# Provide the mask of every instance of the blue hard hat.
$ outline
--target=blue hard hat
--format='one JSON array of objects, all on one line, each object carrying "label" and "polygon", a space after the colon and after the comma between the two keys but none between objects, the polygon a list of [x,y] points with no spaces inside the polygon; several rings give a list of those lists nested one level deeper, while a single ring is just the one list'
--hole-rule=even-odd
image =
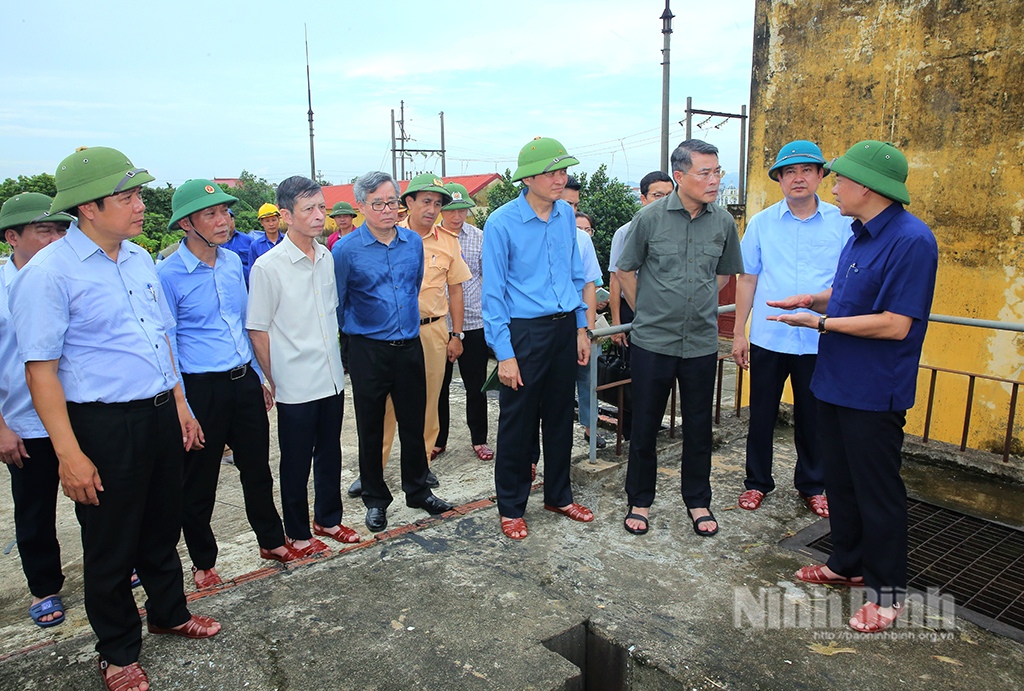
[{"label": "blue hard hat", "polygon": [[782,147],[777,155],[775,164],[769,170],[769,177],[777,182],[778,178],[777,171],[788,165],[803,163],[820,164],[824,169],[826,177],[830,171],[825,167],[826,161],[819,147],[814,142],[803,140],[795,140]]}]

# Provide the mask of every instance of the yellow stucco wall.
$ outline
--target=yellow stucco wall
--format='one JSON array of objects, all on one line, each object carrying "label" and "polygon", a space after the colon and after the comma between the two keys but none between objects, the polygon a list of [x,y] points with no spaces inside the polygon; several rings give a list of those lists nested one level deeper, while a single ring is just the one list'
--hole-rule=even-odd
[{"label": "yellow stucco wall", "polygon": [[[757,0],[751,90],[747,217],[783,197],[766,173],[781,145],[793,139],[812,139],[820,144],[827,158],[838,156],[860,139],[893,141],[907,156],[910,166],[908,185],[913,203],[907,208],[928,223],[937,237],[940,253],[933,313],[1024,323],[1024,258],[1021,251],[1021,220],[1024,215],[1024,3],[1019,0],[909,0],[881,2],[862,0]],[[1024,335],[939,324],[930,325],[921,363],[1023,381]],[[1001,451],[1006,428],[1010,386],[977,382],[969,446]],[[967,378],[938,375],[932,437],[958,443],[963,429]],[[922,433],[929,375],[919,376],[917,404],[908,417],[907,432]],[[1014,437],[1024,437],[1020,414],[1016,416]],[[818,194],[832,201],[828,177]]]}]

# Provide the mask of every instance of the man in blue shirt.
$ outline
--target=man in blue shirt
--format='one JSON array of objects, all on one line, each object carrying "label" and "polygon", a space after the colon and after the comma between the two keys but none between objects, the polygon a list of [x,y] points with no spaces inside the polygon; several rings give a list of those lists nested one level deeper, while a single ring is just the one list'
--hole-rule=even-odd
[{"label": "man in blue shirt", "polygon": [[801,568],[795,577],[809,583],[867,587],[867,601],[849,622],[857,632],[878,632],[891,627],[902,608],[907,586],[907,494],[899,473],[906,411],[914,402],[918,367],[934,290],[938,253],[936,239],[927,225],[902,207],[911,201],[905,184],[908,168],[906,157],[891,144],[868,140],[856,144],[828,167],[838,176],[832,191],[843,215],[853,217],[853,235],[842,251],[831,288],[813,295],[795,295],[768,305],[786,310],[810,309],[819,315],[804,311],[772,315],[767,318],[794,326],[817,329],[822,336],[811,388],[818,401],[818,447],[825,464],[825,483],[830,502],[833,551],[826,564]]},{"label": "man in blue shirt", "polygon": [[52,198],[38,193],[21,193],[7,200],[0,209],[0,230],[13,251],[9,259],[0,269],[0,460],[6,464],[10,473],[18,551],[32,598],[30,615],[37,625],[44,628],[61,624],[66,619],[60,593],[64,580],[55,525],[56,489],[59,483],[58,461],[45,429],[34,409],[26,382],[23,363],[18,354],[18,343],[8,304],[9,287],[19,271],[40,249],[64,236],[73,217],[62,213],[49,215]]},{"label": "man in blue shirt", "polygon": [[575,366],[589,363],[590,342],[586,334],[587,320],[582,294],[585,283],[574,212],[561,196],[568,177],[566,168],[579,163],[554,139],[537,137],[522,148],[512,182],[522,180],[526,188],[519,197],[491,212],[484,227],[482,304],[485,336],[498,361],[500,410],[495,467],[495,484],[502,533],[516,541],[527,537],[527,526],[523,517],[531,488],[531,446],[542,420],[545,465],[544,508],[583,523],[594,519],[590,509],[573,502],[569,473],[572,439]]},{"label": "man in blue shirt", "polygon": [[249,257],[249,249],[253,240],[251,236],[245,233],[236,230],[235,215],[233,210],[228,208],[229,222],[228,240],[221,247],[231,251],[238,255],[241,261],[243,274],[246,286],[248,286],[250,264]]},{"label": "man in blue shirt", "polygon": [[384,480],[382,456],[386,399],[391,395],[401,443],[401,477],[407,505],[435,515],[451,510],[451,505],[434,495],[427,483],[427,460],[423,437],[427,398],[424,356],[420,341],[419,293],[424,271],[423,242],[418,233],[396,225],[400,188],[391,176],[382,172],[370,172],[356,180],[353,190],[357,204],[366,219],[364,224],[335,243],[333,250],[337,290],[337,321],[341,331],[349,335],[349,365],[358,434],[360,475],[368,529],[375,533],[387,528],[386,509],[394,499]]},{"label": "man in blue shirt", "polygon": [[[750,369],[750,419],[746,450],[746,489],[737,502],[742,509],[757,510],[764,496],[775,488],[772,472],[774,433],[779,405],[787,377],[793,390],[794,430],[797,457],[793,484],[812,512],[828,518],[828,506],[824,491],[824,468],[814,442],[817,402],[809,389],[817,357],[818,334],[812,331],[794,330],[765,318],[781,310],[767,308],[767,301],[799,293],[816,293],[829,288],[840,251],[849,237],[850,220],[842,216],[836,206],[820,200],[816,192],[826,174],[822,151],[814,142],[798,140],[782,146],[768,176],[779,183],[785,198],[754,215],[749,221],[741,243],[745,271],[737,280],[733,357],[739,368]],[[744,329],[752,310],[749,344]]]},{"label": "man in blue shirt", "polygon": [[228,207],[238,201],[207,179],[185,181],[174,193],[169,230],[181,229],[187,233],[177,252],[158,265],[159,276],[176,326],[174,333],[177,358],[191,409],[204,428],[205,447],[188,452],[185,459],[182,531],[193,563],[192,572],[197,589],[222,583],[215,566],[218,549],[211,525],[220,467],[221,452],[226,443],[231,447],[242,484],[247,518],[257,537],[261,558],[285,562],[305,556],[286,544],[282,524],[273,500],[273,480],[269,466],[269,424],[267,413],[275,401],[262,383],[262,373],[254,366],[253,353],[245,324],[247,295],[237,254],[222,249],[230,229]]},{"label": "man in blue shirt", "polygon": [[258,211],[258,220],[264,230],[253,232],[250,236],[250,245],[248,251],[248,265],[251,269],[257,259],[282,241],[284,236],[281,232],[281,215],[277,206],[268,202],[261,205]]},{"label": "man in blue shirt", "polygon": [[144,209],[139,186],[155,179],[113,148],[82,148],[62,161],[55,174],[57,193],[50,212],[71,211],[78,216],[65,237],[40,250],[20,272],[12,286],[10,304],[32,400],[56,451],[64,494],[75,501],[83,542],[86,610],[97,639],[101,673],[108,688],[137,687],[147,679],[137,661],[141,647],[141,623],[130,585],[134,566],[146,590],[149,632],[206,639],[221,630],[213,619],[189,614],[183,590],[182,571],[176,547],[180,534],[183,453],[202,441],[202,432],[189,410],[176,374],[168,334],[173,325],[150,254],[128,240],[142,232]]}]

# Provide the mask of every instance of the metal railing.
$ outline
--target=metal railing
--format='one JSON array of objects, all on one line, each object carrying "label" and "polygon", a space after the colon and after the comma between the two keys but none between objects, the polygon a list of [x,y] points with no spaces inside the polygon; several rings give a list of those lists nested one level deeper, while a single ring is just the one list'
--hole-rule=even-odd
[{"label": "metal railing", "polygon": [[[925,444],[929,442],[938,372],[968,377],[968,391],[965,406],[963,431],[960,446],[961,453],[967,448],[974,397],[975,383],[978,379],[1011,385],[1011,392],[1002,457],[1004,463],[1008,462],[1012,440],[1019,388],[1024,382],[987,375],[920,364],[919,368],[931,372],[922,439]],[[597,358],[601,351],[600,339],[619,333],[629,333],[632,329],[631,323],[588,331],[591,342],[590,366],[591,370],[590,401],[591,418],[587,423],[592,432],[590,436],[590,463],[596,464],[596,426],[599,413],[596,392],[618,388],[618,413],[616,417],[616,456],[622,456],[622,414],[624,402],[624,386],[632,382],[631,378],[597,386]],[[945,315],[932,314],[928,317],[930,322],[997,330],[1024,333],[1024,324],[1003,322]],[[714,424],[720,424],[725,361],[731,359],[731,355],[720,355],[718,359],[718,367],[715,400]],[[736,418],[740,417],[743,388],[743,370],[739,367],[736,372],[737,384],[734,410]],[[677,385],[673,384],[671,395],[669,437],[675,438],[676,394]],[[719,315],[735,312],[735,305],[723,305],[718,308]]]}]

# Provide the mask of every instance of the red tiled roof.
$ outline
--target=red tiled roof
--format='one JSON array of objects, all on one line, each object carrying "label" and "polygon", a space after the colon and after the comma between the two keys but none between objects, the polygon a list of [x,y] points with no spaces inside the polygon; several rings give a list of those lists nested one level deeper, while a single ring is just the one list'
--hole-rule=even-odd
[{"label": "red tiled roof", "polygon": [[[445,182],[455,182],[466,187],[470,197],[474,196],[494,181],[501,177],[497,173],[460,176],[452,176],[443,178]],[[345,201],[354,205],[355,201],[352,184],[331,186],[322,188],[326,204],[328,208],[340,201]],[[400,188],[403,192],[407,189],[409,181],[399,181]]]}]

